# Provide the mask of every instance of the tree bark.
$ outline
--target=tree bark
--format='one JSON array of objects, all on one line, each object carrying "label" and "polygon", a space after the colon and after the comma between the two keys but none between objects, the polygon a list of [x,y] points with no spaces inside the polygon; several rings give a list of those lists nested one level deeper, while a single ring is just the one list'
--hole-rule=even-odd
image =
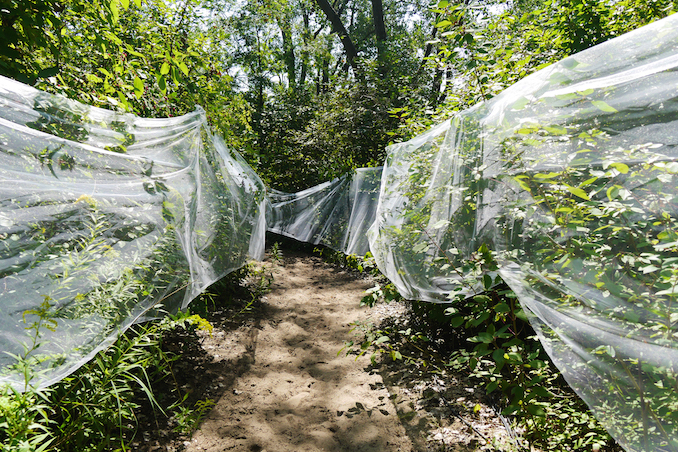
[{"label": "tree bark", "polygon": [[280,28],[283,46],[283,56],[288,77],[288,87],[294,91],[296,84],[296,60],[294,51],[294,47],[292,35],[291,24],[288,17],[278,18],[278,23]]},{"label": "tree bark", "polygon": [[301,53],[301,68],[299,80],[299,86],[303,88],[306,82],[308,68],[309,62],[309,58],[307,49],[309,44],[310,30],[310,23],[308,11],[303,7],[303,18],[304,28],[302,33],[302,37],[304,44],[304,48]]},{"label": "tree bark", "polygon": [[387,39],[387,35],[384,20],[383,5],[382,0],[372,0],[371,3],[372,3],[373,21],[375,29],[377,43],[378,55],[379,59],[383,60],[384,53],[385,47],[385,43]]},{"label": "tree bark", "polygon": [[356,74],[358,73],[358,69],[356,60],[358,55],[356,48],[347,31],[340,17],[329,2],[326,0],[316,0],[316,2],[331,23],[333,32],[337,33],[343,45],[348,62],[351,66]]}]

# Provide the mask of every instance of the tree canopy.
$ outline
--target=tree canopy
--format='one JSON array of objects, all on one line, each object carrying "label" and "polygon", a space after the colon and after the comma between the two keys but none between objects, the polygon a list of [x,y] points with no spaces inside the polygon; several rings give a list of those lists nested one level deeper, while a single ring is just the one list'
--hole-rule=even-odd
[{"label": "tree canopy", "polygon": [[251,162],[270,185],[290,192],[330,179],[358,166],[379,165],[386,145],[412,135],[459,110],[488,99],[526,75],[559,59],[670,14],[676,6],[672,0],[441,0],[433,4],[419,0],[248,0],[1,0],[0,9],[3,31],[0,41],[0,73],[89,104],[154,117],[177,116],[202,105],[214,129]]}]

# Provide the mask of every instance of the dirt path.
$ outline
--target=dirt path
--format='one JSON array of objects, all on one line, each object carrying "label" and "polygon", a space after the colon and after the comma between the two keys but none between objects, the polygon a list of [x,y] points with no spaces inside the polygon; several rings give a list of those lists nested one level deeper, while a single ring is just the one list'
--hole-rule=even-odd
[{"label": "dirt path", "polygon": [[283,264],[270,266],[274,279],[270,292],[264,299],[262,313],[255,322],[225,334],[218,331],[202,345],[225,368],[236,369],[232,380],[220,384],[225,389],[201,427],[186,444],[186,451],[263,451],[274,452],[297,451],[411,451],[413,447],[379,374],[365,370],[369,363],[367,355],[358,359],[338,353],[350,336],[351,322],[366,319],[369,309],[359,307],[359,300],[370,283],[324,263],[320,258],[290,253],[285,255]]}]

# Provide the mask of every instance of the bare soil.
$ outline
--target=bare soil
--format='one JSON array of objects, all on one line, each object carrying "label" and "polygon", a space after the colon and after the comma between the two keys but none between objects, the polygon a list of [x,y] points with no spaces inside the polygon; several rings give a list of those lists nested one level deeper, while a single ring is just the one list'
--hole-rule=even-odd
[{"label": "bare soil", "polygon": [[361,307],[359,301],[374,282],[363,276],[327,263],[308,253],[286,250],[281,261],[265,261],[262,271],[272,279],[270,290],[254,309],[237,317],[227,310],[214,312],[209,319],[214,326],[212,333],[201,332],[198,344],[179,340],[173,341],[182,357],[174,366],[177,380],[189,396],[189,403],[206,400],[215,402],[192,436],[183,436],[175,431],[181,420],[173,418],[173,425],[150,427],[137,440],[134,449],[153,451],[263,451],[274,452],[297,451],[330,451],[339,452],[512,450],[512,441],[501,419],[471,382],[444,370],[403,366],[401,361],[380,358],[373,366],[368,353],[359,357],[342,351],[348,340],[359,339],[353,329],[357,324],[393,322],[407,324],[405,303],[381,304],[374,308]]}]

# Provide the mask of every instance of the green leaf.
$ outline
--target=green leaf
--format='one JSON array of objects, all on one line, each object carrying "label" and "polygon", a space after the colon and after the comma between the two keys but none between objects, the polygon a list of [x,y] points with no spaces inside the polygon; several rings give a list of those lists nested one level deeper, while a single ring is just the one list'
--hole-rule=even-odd
[{"label": "green leaf", "polygon": [[189,71],[188,67],[187,66],[184,62],[180,62],[178,65],[179,69],[185,74],[183,75],[188,75]]},{"label": "green leaf", "polygon": [[114,1],[109,5],[112,16],[112,23],[115,24],[118,22],[119,18],[119,14],[118,3]]},{"label": "green leaf", "polygon": [[526,97],[522,96],[512,105],[512,110],[516,110],[516,111],[524,109],[529,103],[530,102]]},{"label": "green leaf", "polygon": [[492,286],[492,278],[490,275],[486,274],[484,275],[483,276],[483,285],[486,290],[489,290]]},{"label": "green leaf", "polygon": [[557,172],[550,172],[548,173],[538,173],[534,175],[534,178],[537,179],[549,179],[561,175],[561,173]]},{"label": "green leaf", "polygon": [[440,229],[448,225],[449,223],[449,221],[445,220],[439,220],[439,221],[435,223],[432,227],[434,229]]},{"label": "green leaf", "polygon": [[609,200],[610,201],[617,197],[619,190],[619,186],[617,185],[615,185],[607,189],[606,193]]},{"label": "green leaf", "polygon": [[623,163],[612,163],[608,166],[610,166],[616,169],[622,174],[627,174],[629,170],[629,166]]},{"label": "green leaf", "polygon": [[675,285],[669,289],[664,290],[660,291],[657,292],[656,295],[661,295],[678,296],[678,286]]},{"label": "green leaf", "polygon": [[505,313],[510,311],[510,307],[508,304],[504,303],[498,303],[494,308],[495,312],[501,313]]},{"label": "green leaf", "polygon": [[135,76],[134,81],[134,88],[135,94],[137,98],[141,98],[143,96],[144,90],[144,85],[142,80],[137,76]]},{"label": "green leaf", "polygon": [[541,417],[545,417],[546,415],[542,407],[537,405],[528,405],[527,407],[527,411],[531,414],[535,416]]},{"label": "green leaf", "polygon": [[567,185],[566,187],[569,192],[578,197],[588,201],[590,199],[587,193],[583,190],[579,188],[574,187]]},{"label": "green leaf", "polygon": [[161,67],[160,72],[161,75],[165,75],[169,73],[170,69],[170,67],[168,63],[164,61]]},{"label": "green leaf", "polygon": [[606,112],[614,113],[619,111],[617,110],[603,101],[592,101],[592,104],[600,110]]},{"label": "green leaf", "polygon": [[140,0],[134,0],[135,4],[138,8],[141,8],[142,4],[142,1]]},{"label": "green leaf", "polygon": [[37,77],[42,78],[47,78],[55,76],[59,73],[59,67],[57,66],[53,66],[55,67],[51,67],[43,69],[38,72]]},{"label": "green leaf", "polygon": [[129,7],[129,0],[119,0],[120,5],[125,9],[128,9]]},{"label": "green leaf", "polygon": [[545,126],[544,129],[552,135],[565,135],[567,132],[566,128],[555,126]]},{"label": "green leaf", "polygon": [[387,336],[381,336],[373,343],[376,345],[383,344],[381,343],[387,342],[391,339]]}]

